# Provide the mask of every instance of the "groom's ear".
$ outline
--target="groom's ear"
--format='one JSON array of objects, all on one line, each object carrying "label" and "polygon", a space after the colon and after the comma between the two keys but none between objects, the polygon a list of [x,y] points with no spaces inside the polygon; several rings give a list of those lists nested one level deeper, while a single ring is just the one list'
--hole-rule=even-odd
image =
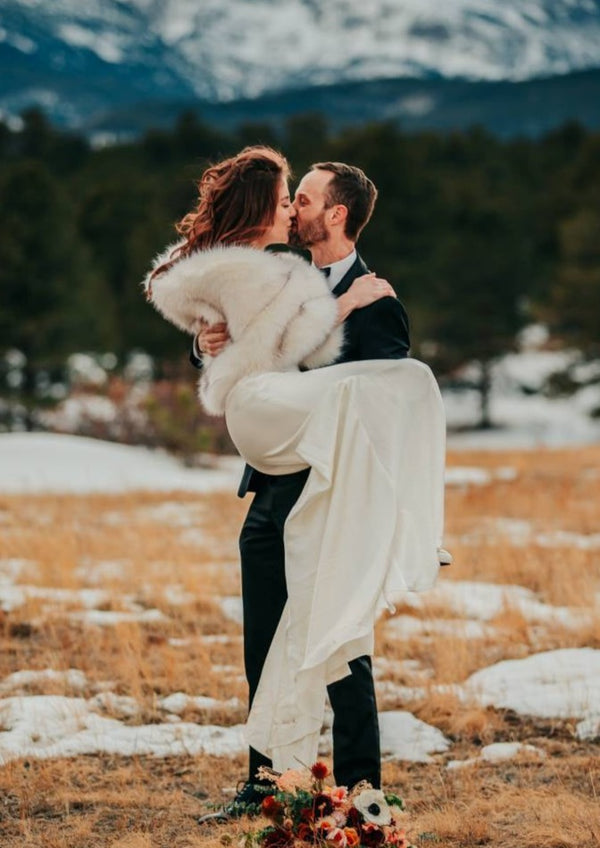
[{"label": "groom's ear", "polygon": [[343,204],[337,204],[329,208],[329,223],[333,226],[345,226],[348,215],[348,208]]}]

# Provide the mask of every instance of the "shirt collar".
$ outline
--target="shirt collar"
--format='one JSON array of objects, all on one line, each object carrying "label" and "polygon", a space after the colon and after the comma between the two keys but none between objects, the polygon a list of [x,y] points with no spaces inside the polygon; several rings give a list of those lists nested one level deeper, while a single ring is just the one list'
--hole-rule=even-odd
[{"label": "shirt collar", "polygon": [[348,256],[327,266],[331,269],[327,282],[331,292],[336,287],[350,269],[356,260],[357,256],[355,248]]}]

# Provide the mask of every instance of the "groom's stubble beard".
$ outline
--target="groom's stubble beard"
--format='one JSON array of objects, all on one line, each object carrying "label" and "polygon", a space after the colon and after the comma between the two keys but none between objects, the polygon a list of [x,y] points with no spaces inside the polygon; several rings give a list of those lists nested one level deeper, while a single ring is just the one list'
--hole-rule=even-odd
[{"label": "groom's stubble beard", "polygon": [[303,225],[299,226],[297,220],[290,233],[289,240],[290,245],[303,248],[308,248],[322,242],[329,240],[329,233],[324,223],[325,215],[324,210],[321,214],[311,221]]}]

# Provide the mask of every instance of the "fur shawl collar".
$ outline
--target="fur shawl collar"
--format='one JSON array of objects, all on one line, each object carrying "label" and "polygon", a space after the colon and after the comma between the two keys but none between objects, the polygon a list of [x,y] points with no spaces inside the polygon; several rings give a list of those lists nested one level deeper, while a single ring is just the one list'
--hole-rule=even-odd
[{"label": "fur shawl collar", "polygon": [[[184,331],[194,334],[199,330],[198,318],[211,323],[226,321],[232,341],[217,357],[204,356],[199,386],[199,397],[208,413],[222,415],[229,390],[243,377],[270,371],[282,371],[301,365],[312,368],[330,364],[340,355],[344,333],[337,321],[336,302],[320,272],[294,253],[269,253],[249,247],[236,246],[215,248],[197,252],[176,262],[172,267],[149,283],[149,274],[144,281],[146,293],[157,310],[168,320]],[[175,246],[171,246],[154,261],[153,269],[166,262]]]}]

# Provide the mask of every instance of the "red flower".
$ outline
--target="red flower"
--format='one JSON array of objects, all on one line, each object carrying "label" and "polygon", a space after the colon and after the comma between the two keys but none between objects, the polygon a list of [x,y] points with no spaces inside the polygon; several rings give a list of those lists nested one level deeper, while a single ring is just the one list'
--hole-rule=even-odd
[{"label": "red flower", "polygon": [[333,843],[331,844],[337,848],[347,848],[348,843],[346,834],[344,830],[338,827],[333,827],[328,831],[326,838],[327,841]]},{"label": "red flower", "polygon": [[315,795],[313,802],[313,808],[316,814],[317,818],[322,818],[332,814],[334,807],[331,797],[322,793]]},{"label": "red flower", "polygon": [[309,824],[305,822],[301,822],[298,827],[296,836],[299,840],[307,842],[314,842],[314,835],[313,828]]},{"label": "red flower", "polygon": [[268,795],[262,800],[261,807],[262,813],[268,818],[276,818],[282,809],[282,806],[273,795]]},{"label": "red flower", "polygon": [[314,778],[318,780],[322,780],[326,778],[330,773],[329,769],[326,763],[320,761],[316,761],[311,768],[311,772]]},{"label": "red flower", "polygon": [[359,812],[355,807],[351,807],[347,813],[347,824],[352,827],[358,831],[360,831],[361,823],[361,816]]},{"label": "red flower", "polygon": [[376,825],[371,823],[364,823],[362,826],[361,843],[368,848],[376,848],[382,844],[385,840],[385,835],[382,829]]},{"label": "red flower", "polygon": [[306,807],[300,810],[300,821],[305,822],[310,822],[314,821],[314,809]]},{"label": "red flower", "polygon": [[262,845],[266,848],[285,848],[293,842],[293,835],[292,831],[279,828],[273,828],[271,831],[264,835]]}]

